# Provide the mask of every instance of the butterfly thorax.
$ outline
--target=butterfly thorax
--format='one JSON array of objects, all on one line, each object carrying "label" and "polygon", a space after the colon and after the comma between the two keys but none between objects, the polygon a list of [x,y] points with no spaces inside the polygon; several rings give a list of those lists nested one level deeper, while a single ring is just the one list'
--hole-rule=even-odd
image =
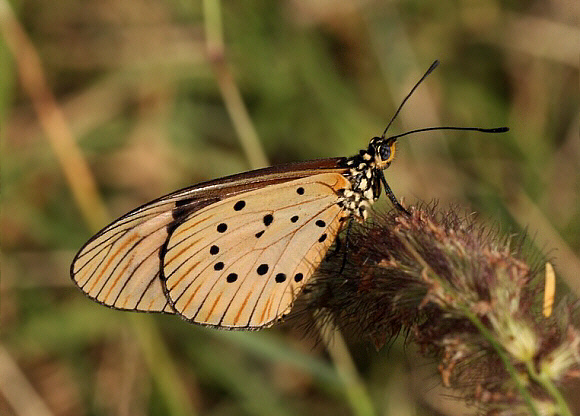
[{"label": "butterfly thorax", "polygon": [[388,167],[394,158],[396,145],[396,140],[391,138],[377,137],[373,137],[369,144],[368,149],[362,150],[356,155],[342,160],[340,164],[349,170],[344,174],[351,184],[351,188],[343,190],[342,200],[338,203],[353,216],[360,221],[364,221],[367,217],[370,206],[379,198],[381,191],[381,181],[382,171]]},{"label": "butterfly thorax", "polygon": [[375,166],[374,157],[365,150],[361,150],[361,152],[357,155],[344,159],[341,164],[349,169],[343,174],[350,182],[352,188],[343,190],[342,198],[339,204],[353,216],[360,221],[364,221],[367,217],[370,206],[379,198],[381,190],[380,179],[378,175],[379,170]]}]

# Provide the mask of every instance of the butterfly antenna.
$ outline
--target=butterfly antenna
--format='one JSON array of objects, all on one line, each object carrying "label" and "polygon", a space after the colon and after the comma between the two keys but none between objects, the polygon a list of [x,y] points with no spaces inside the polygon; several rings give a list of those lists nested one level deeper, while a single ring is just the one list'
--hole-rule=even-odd
[{"label": "butterfly antenna", "polygon": [[439,61],[435,60],[429,68],[421,78],[414,86],[408,94],[403,100],[389,122],[382,135],[381,138],[385,138],[387,132],[389,128],[396,118],[404,105],[417,88],[428,75],[439,65]]},{"label": "butterfly antenna", "polygon": [[439,130],[455,130],[472,131],[476,131],[486,133],[503,133],[509,131],[509,127],[488,128],[466,127],[442,126],[436,127],[423,128],[410,131],[404,133],[389,137],[389,139],[397,139],[404,136],[415,133],[428,131]]}]

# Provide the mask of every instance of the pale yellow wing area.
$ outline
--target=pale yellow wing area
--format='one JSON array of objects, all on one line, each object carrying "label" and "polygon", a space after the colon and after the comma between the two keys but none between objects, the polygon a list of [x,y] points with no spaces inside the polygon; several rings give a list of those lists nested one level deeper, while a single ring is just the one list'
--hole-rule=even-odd
[{"label": "pale yellow wing area", "polygon": [[175,202],[165,201],[143,211],[120,219],[103,230],[87,243],[76,256],[71,268],[71,275],[79,287],[90,297],[98,302],[114,308],[130,310],[173,313],[173,311],[164,294],[159,279],[159,250],[168,237],[167,226],[173,222],[172,210]]},{"label": "pale yellow wing area", "polygon": [[342,220],[349,215],[339,204],[339,190],[351,187],[348,181],[339,173],[323,173],[258,189],[228,198],[203,208],[188,216],[173,230],[162,250],[162,282],[166,295],[176,312],[191,322],[226,328],[252,329],[270,325],[289,312],[295,299],[325,255],[340,229]]}]

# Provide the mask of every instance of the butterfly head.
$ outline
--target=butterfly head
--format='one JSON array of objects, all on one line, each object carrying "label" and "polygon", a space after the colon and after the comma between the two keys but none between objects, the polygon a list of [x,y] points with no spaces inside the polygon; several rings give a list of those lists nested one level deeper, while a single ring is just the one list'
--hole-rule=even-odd
[{"label": "butterfly head", "polygon": [[367,152],[374,160],[374,167],[378,169],[386,169],[394,159],[396,151],[396,139],[390,138],[379,137],[375,137],[371,139]]}]

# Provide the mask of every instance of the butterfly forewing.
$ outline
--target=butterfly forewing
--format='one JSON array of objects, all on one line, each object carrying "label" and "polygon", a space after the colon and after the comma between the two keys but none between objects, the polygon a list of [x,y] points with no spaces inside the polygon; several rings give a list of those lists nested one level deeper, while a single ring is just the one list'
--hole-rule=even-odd
[{"label": "butterfly forewing", "polygon": [[72,278],[87,295],[99,302],[120,309],[166,312],[173,312],[164,295],[159,280],[159,248],[167,238],[167,225],[174,221],[171,213],[172,201],[153,206],[144,211],[120,220],[105,229],[86,244],[77,255],[71,269]]},{"label": "butterfly forewing", "polygon": [[340,228],[340,221],[346,214],[337,204],[339,197],[338,191],[349,186],[349,182],[339,173],[323,173],[258,189],[219,201],[189,215],[173,229],[162,251],[162,276],[165,292],[175,310],[186,319],[197,323],[230,328],[256,328],[270,324],[287,312],[302,287],[324,256]]}]

